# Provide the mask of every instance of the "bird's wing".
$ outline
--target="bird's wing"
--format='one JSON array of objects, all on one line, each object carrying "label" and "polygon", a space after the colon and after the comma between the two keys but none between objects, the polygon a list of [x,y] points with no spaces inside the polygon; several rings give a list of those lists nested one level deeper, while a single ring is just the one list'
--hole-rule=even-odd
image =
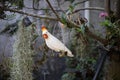
[{"label": "bird's wing", "polygon": [[68,56],[73,56],[71,51],[59,40],[51,34],[49,32],[48,34],[49,38],[47,40],[46,38],[46,43],[48,47],[54,50],[59,52],[60,51],[67,51],[68,55],[67,53]]},{"label": "bird's wing", "polygon": [[46,38],[46,43],[48,46],[49,47],[54,50],[55,48],[55,51],[60,51],[65,49],[65,46],[62,42],[52,35],[48,33],[48,37],[49,36],[47,40]]}]

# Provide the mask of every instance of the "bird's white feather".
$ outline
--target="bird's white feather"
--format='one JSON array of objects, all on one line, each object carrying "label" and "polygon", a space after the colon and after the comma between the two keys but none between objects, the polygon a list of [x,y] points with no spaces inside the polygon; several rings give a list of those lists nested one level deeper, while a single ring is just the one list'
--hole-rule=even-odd
[{"label": "bird's white feather", "polygon": [[67,52],[67,56],[72,57],[73,57],[73,55],[71,51],[59,40],[50,33],[47,31],[46,33],[48,36],[47,40],[46,38],[45,41],[46,43],[49,48],[58,52],[63,51]]}]

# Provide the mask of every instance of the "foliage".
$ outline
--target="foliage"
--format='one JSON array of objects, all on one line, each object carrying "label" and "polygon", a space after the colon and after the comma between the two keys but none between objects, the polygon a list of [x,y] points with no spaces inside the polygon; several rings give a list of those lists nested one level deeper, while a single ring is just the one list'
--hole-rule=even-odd
[{"label": "foliage", "polygon": [[74,80],[75,78],[75,73],[66,73],[62,76],[62,80]]},{"label": "foliage", "polygon": [[[95,58],[92,56],[90,55],[93,55],[94,52],[97,56],[98,55],[96,50],[94,50],[94,47],[97,45],[92,45],[95,43],[91,42],[88,47],[84,42],[83,36],[81,35],[82,33],[80,30],[79,32],[80,28],[78,28],[78,30],[75,29],[76,36],[72,37],[71,46],[72,46],[71,50],[73,50],[75,54],[75,57],[73,58],[67,58],[66,61],[66,65],[68,69],[70,69],[70,72],[69,70],[67,71],[66,71],[65,75],[63,73],[63,76],[66,76],[69,78],[70,75],[68,74],[70,74],[76,78],[74,79],[71,78],[70,80],[78,80],[76,79],[81,80],[79,79],[91,80],[92,76],[93,78],[95,68],[94,67],[96,63],[96,58]],[[88,77],[85,77],[86,76]]]},{"label": "foliage", "polygon": [[[61,22],[68,27],[72,29],[73,27],[73,25],[68,24],[71,23],[76,24],[80,27],[78,27],[77,26],[76,31],[74,31],[76,34],[74,38],[72,39],[73,41],[71,43],[73,48],[72,48],[75,54],[75,58],[69,59],[67,59],[66,64],[67,62],[67,67],[76,69],[80,72],[82,73],[86,72],[86,74],[91,70],[91,71],[95,70],[92,68],[96,61],[95,59],[90,57],[86,57],[86,55],[89,56],[87,52],[86,51],[85,53],[86,49],[84,42],[87,40],[85,34],[86,27],[87,27],[85,23],[79,23],[78,25],[75,21],[71,19],[71,15],[73,12],[75,8],[77,3],[75,4],[73,4],[75,0],[64,0],[66,1],[70,1],[71,3],[71,4],[68,9],[66,13],[62,14],[61,18]],[[23,29],[23,27],[19,29],[22,30],[17,32],[17,37],[21,39],[16,40],[15,44],[14,45],[14,51],[15,51],[13,55],[13,61],[14,61],[12,69],[13,70],[11,75],[12,75],[11,79],[15,80],[13,79],[17,78],[15,79],[19,80],[23,77],[28,78],[25,80],[29,80],[29,78],[28,77],[30,77],[31,80],[32,79],[30,71],[28,70],[27,69],[26,65],[30,67],[27,68],[31,70],[32,60],[31,56],[33,52],[30,48],[31,41],[31,37],[35,39],[36,35],[31,34],[31,33],[32,32],[28,31],[32,29],[28,28]],[[107,31],[107,39],[110,43],[111,44],[115,43],[115,39],[119,37],[120,37],[120,29],[118,24],[116,24],[120,21],[117,21],[113,23],[111,20],[107,19],[101,23],[101,25],[106,27]],[[1,6],[3,7],[7,7],[15,9],[22,9],[24,7],[23,0],[1,0],[0,2],[5,5]],[[65,73],[62,78],[64,80],[74,80],[76,76],[76,74],[74,71],[73,73],[67,72],[69,73]],[[0,10],[0,18],[5,18],[6,16],[5,12],[4,14],[4,9]],[[14,16],[9,16],[7,15],[8,18],[10,18]],[[89,48],[88,53],[89,51],[94,49]],[[26,75],[28,71],[29,76]],[[79,22],[83,21],[81,20],[77,22]],[[46,59],[46,57],[42,60]],[[23,61],[21,60],[22,58],[23,60]],[[16,46],[17,44],[17,48]],[[87,71],[88,69],[89,71]],[[17,72],[18,70],[18,74]],[[111,42],[112,41],[114,42]],[[17,79],[18,78],[20,79]]]},{"label": "foliage", "polygon": [[[80,17],[76,20],[72,20],[71,17],[71,16],[73,17],[75,16],[70,15],[73,11],[75,7],[75,6],[70,5],[68,11],[65,13],[67,14],[63,14],[61,19],[64,25],[67,25],[67,27],[73,29],[73,27],[69,27],[71,26],[73,26],[69,24],[69,21],[72,21],[73,23],[78,25],[80,27],[74,28],[74,29],[75,36],[73,33],[74,37],[72,37],[71,46],[71,50],[75,51],[73,52],[76,53],[74,58],[67,58],[66,61],[67,68],[73,69],[75,69],[71,72],[68,71],[67,73],[63,74],[62,79],[65,80],[70,80],[83,79],[85,78],[87,80],[88,78],[88,80],[93,77],[94,73],[94,68],[96,61],[97,60],[91,57],[87,57],[92,53],[87,53],[90,52],[95,52],[91,50],[93,50],[91,46],[87,52],[86,50],[87,38],[85,34],[86,26],[87,28],[86,24],[87,22],[85,18]],[[73,78],[69,77],[71,76],[75,78]],[[85,76],[90,76],[88,77],[83,77]]]},{"label": "foliage", "polygon": [[22,9],[24,6],[23,1],[25,0],[1,0],[0,2],[3,6],[4,4],[4,7],[15,7],[19,9]]},{"label": "foliage", "polygon": [[77,28],[75,29],[83,34],[85,34],[85,26],[86,28],[85,24],[81,24],[80,27],[81,28]]},{"label": "foliage", "polygon": [[112,20],[108,19],[105,19],[102,23],[101,21],[101,25],[105,27],[106,27],[107,32],[106,35],[107,36],[106,39],[109,40],[109,44],[112,45],[115,43],[116,43],[116,39],[120,37],[120,28],[118,22],[119,24],[119,20],[114,22],[114,23],[110,21]]},{"label": "foliage", "polygon": [[92,70],[93,69],[93,65],[97,62],[96,61],[95,59],[90,57],[87,57],[83,59],[80,59],[80,64],[77,65],[76,69],[80,70],[81,71],[85,69],[86,68],[87,69],[88,68]]},{"label": "foliage", "polygon": [[66,13],[68,15],[72,14],[72,13],[74,10],[76,6],[75,4],[71,4],[70,6],[69,4],[69,7]]},{"label": "foliage", "polygon": [[10,35],[11,36],[15,33],[17,32],[18,28],[18,24],[19,20],[18,19],[15,23],[9,24],[10,23],[6,24],[6,26],[0,33],[0,34],[4,34],[5,33]]},{"label": "foliage", "polygon": [[11,67],[11,75],[10,79],[13,80],[33,80],[32,73],[33,67],[32,69],[33,65],[33,61],[32,57],[34,54],[34,50],[31,49],[31,44],[33,39],[33,35],[32,30],[33,30],[31,26],[27,27],[25,27],[22,25],[22,21],[20,21],[19,24],[20,27],[18,29],[15,42],[13,46],[13,54],[12,59],[13,63]]},{"label": "foliage", "polygon": [[67,23],[67,18],[65,14],[62,14],[61,16],[61,20],[64,25],[68,24]]},{"label": "foliage", "polygon": [[0,9],[1,7],[0,14],[0,18],[3,19],[8,19],[15,16],[16,15],[12,14],[10,15],[9,13],[9,15],[5,13],[5,8],[19,9],[22,9],[24,6],[24,0],[0,0]]},{"label": "foliage", "polygon": [[10,76],[10,73],[11,61],[12,63],[11,59],[6,57],[2,56],[1,60],[2,60],[0,63],[0,80],[8,80]]}]

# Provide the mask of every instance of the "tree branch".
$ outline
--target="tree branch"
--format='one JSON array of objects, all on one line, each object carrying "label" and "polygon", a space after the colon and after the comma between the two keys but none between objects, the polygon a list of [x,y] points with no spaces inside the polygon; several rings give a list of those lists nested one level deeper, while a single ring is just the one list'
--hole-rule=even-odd
[{"label": "tree branch", "polygon": [[22,14],[29,16],[30,16],[43,19],[48,19],[58,21],[58,19],[52,17],[46,16],[40,16],[28,13],[18,10],[7,8],[0,7],[1,8],[5,10],[6,11],[14,12]]},{"label": "tree branch", "polygon": [[[86,35],[100,42],[105,45],[109,44],[108,43],[108,41],[107,40],[100,37],[94,34],[92,34],[94,33],[90,31],[88,27],[86,27],[86,32],[85,30]],[[71,21],[69,21],[69,24],[75,26],[73,27],[79,28],[79,26]]]},{"label": "tree branch", "polygon": [[108,43],[108,41],[107,40],[100,37],[94,34],[87,28],[86,31],[87,36],[88,36],[100,42],[106,46]]},{"label": "tree branch", "polygon": [[82,10],[95,10],[104,11],[105,9],[104,8],[96,7],[90,7],[86,8],[82,8],[78,9],[71,13],[73,14],[78,12]]},{"label": "tree branch", "polygon": [[49,1],[50,0],[46,0],[46,1],[50,7],[54,14],[55,14],[59,21],[61,21],[60,17],[59,16],[53,8]]},{"label": "tree branch", "polygon": [[85,0],[80,2],[75,3],[76,5],[84,3],[88,1],[91,1],[89,0]]},{"label": "tree branch", "polygon": [[[105,9],[104,8],[96,7],[89,7],[87,8],[80,8],[74,11],[73,14],[78,12],[82,10],[94,10],[105,11]],[[28,9],[41,10],[52,10],[50,9],[46,9],[48,8],[44,9],[45,8],[38,9],[34,8],[24,7]],[[64,12],[68,10],[55,9],[54,11],[60,12]]]},{"label": "tree branch", "polygon": [[[4,7],[0,7],[1,8],[5,10],[6,11],[14,12],[26,15],[38,18],[44,19],[48,19],[57,21],[61,21],[62,20],[58,20],[61,18],[58,19],[50,17],[46,17],[45,15],[45,17],[32,14],[31,14],[21,11],[13,9],[5,8],[6,7],[2,8]],[[92,38],[96,40],[101,42],[102,44],[106,45],[107,43],[107,41],[105,39],[101,38],[94,34],[88,29],[86,29],[86,34]],[[69,20],[68,19],[68,23],[73,26],[78,28],[79,26],[73,22]],[[54,10],[54,9],[53,8],[53,10]]]},{"label": "tree branch", "polygon": [[[43,8],[39,9],[38,7],[38,9],[36,8],[25,7],[25,8],[35,10],[49,10],[50,11],[52,9]],[[58,12],[63,12],[63,10],[58,9],[54,10]],[[65,11],[66,11],[66,10],[65,9]]]},{"label": "tree branch", "polygon": [[[118,21],[120,18],[120,0],[117,0],[116,3],[116,7],[115,16]],[[119,23],[120,25],[120,22]]]}]

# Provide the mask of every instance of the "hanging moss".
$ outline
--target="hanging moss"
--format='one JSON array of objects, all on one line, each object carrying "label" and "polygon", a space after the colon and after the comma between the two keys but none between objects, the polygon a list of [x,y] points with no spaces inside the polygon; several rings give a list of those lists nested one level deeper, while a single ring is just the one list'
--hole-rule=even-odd
[{"label": "hanging moss", "polygon": [[20,21],[18,26],[19,28],[16,34],[16,37],[15,42],[13,46],[13,54],[12,59],[13,61],[11,69],[11,75],[10,79],[13,80],[33,80],[32,73],[33,62],[32,55],[34,55],[34,50],[31,49],[31,45],[33,38],[33,33],[32,33],[33,31],[32,26],[26,27],[25,28],[22,24],[22,21]]}]

